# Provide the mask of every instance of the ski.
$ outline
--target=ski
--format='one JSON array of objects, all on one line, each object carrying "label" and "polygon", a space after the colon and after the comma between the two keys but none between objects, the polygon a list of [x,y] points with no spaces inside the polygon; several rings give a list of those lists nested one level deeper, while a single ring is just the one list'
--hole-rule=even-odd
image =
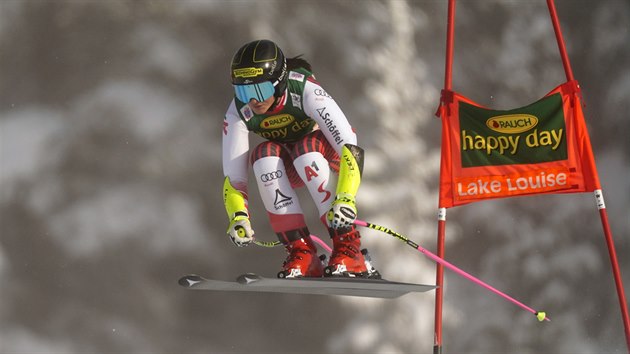
[{"label": "ski", "polygon": [[256,292],[266,292],[300,294],[350,296],[380,298],[397,298],[411,292],[424,292],[435,289],[437,286],[390,281],[382,279],[353,278],[339,277],[308,278],[290,279],[268,278],[249,273],[241,275],[234,281],[227,281],[207,279],[198,275],[186,275],[179,279],[178,283],[183,287],[194,290],[225,291]]}]

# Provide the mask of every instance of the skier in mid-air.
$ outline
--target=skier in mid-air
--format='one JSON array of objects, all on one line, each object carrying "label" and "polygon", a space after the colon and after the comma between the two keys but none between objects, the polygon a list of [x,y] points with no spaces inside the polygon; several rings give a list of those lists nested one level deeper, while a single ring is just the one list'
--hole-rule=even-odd
[{"label": "skier in mid-air", "polygon": [[[231,64],[231,77],[235,95],[229,106],[223,122],[223,166],[224,178],[223,199],[229,219],[228,236],[238,247],[245,246],[253,242],[254,232],[250,222],[247,194],[248,168],[251,163],[262,200],[273,230],[286,248],[288,256],[277,276],[284,278],[334,276],[377,277],[379,272],[368,271],[361,249],[360,235],[353,224],[357,214],[355,198],[361,179],[364,152],[357,144],[357,137],[342,110],[316,80],[307,61],[299,57],[287,58],[274,42],[267,40],[256,40],[246,44],[236,51]],[[305,185],[315,203],[321,220],[327,227],[333,243],[333,252],[325,268],[320,261],[295,190]],[[249,139],[250,131],[266,139],[250,152]]]}]

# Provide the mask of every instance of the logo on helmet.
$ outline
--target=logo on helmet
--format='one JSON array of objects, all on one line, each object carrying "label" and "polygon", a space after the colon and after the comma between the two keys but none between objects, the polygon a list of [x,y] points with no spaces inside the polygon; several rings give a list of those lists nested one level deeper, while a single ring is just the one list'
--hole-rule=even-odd
[{"label": "logo on helmet", "polygon": [[286,62],[283,62],[280,74],[278,77],[278,81],[283,81],[286,75],[287,71],[287,67]]},{"label": "logo on helmet", "polygon": [[235,78],[241,77],[242,78],[246,78],[255,77],[263,74],[263,69],[261,68],[249,67],[251,68],[245,68],[235,69],[233,70],[233,74]]}]

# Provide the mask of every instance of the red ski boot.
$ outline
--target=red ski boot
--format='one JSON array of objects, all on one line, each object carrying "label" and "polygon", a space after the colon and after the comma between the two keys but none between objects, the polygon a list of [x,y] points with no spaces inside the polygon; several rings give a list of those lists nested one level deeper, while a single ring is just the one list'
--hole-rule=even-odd
[{"label": "red ski boot", "polygon": [[333,251],[327,267],[324,270],[324,276],[362,277],[373,278],[380,278],[378,271],[372,267],[371,263],[366,262],[364,255],[367,255],[367,250],[361,250],[360,235],[358,231],[352,227],[347,232],[339,234],[333,231],[331,232],[334,236],[332,237],[333,243]]},{"label": "red ski boot", "polygon": [[318,277],[321,277],[323,273],[323,266],[320,259],[317,254],[317,250],[310,236],[309,236],[291,241],[286,245],[286,249],[289,254],[286,260],[283,264],[283,270],[277,274],[278,278]]}]

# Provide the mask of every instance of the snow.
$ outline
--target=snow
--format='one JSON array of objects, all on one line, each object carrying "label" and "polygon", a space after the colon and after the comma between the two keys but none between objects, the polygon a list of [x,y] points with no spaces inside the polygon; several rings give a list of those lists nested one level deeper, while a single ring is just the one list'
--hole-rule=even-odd
[{"label": "snow", "polygon": [[[39,171],[55,161],[50,159],[54,156],[54,146],[51,146],[51,139],[64,128],[62,118],[58,112],[36,107],[21,109],[11,109],[0,121],[0,172],[0,180],[7,187],[19,180],[35,176]],[[5,197],[10,197],[5,195],[10,188],[3,188]]]},{"label": "snow", "polygon": [[[303,296],[228,294],[191,294],[178,288],[176,281],[184,273],[198,273],[222,280],[250,271],[274,275],[285,256],[283,249],[234,248],[225,234],[227,223],[221,200],[221,121],[231,95],[228,67],[234,49],[257,36],[275,39],[289,56],[301,54],[312,63],[319,81],[335,98],[353,124],[366,154],[364,177],[358,198],[359,218],[397,230],[433,252],[436,248],[437,196],[440,155],[440,120],[434,117],[443,83],[446,1],[198,1],[159,2],[145,0],[132,2],[0,2],[0,233],[0,352],[31,353],[78,352],[313,352],[395,353],[432,351],[434,293],[409,294],[397,300]],[[546,311],[553,321],[542,324],[526,312],[453,273],[445,270],[444,353],[625,353],[625,344],[608,256],[592,194],[533,197],[484,202],[447,210],[446,258],[455,265],[534,308]],[[626,290],[630,281],[630,217],[630,168],[627,113],[629,109],[630,4],[619,0],[592,1],[556,0],[575,76],[584,90],[587,118]],[[480,103],[502,109],[532,103],[565,79],[544,1],[489,1],[458,2],[453,87]],[[367,228],[361,233],[378,269],[390,280],[434,284],[435,263],[391,236]],[[262,240],[275,240],[256,192],[249,198],[255,230]],[[321,236],[322,229],[316,217],[308,217],[315,233]],[[302,201],[303,208],[315,215],[311,202]]]}]

